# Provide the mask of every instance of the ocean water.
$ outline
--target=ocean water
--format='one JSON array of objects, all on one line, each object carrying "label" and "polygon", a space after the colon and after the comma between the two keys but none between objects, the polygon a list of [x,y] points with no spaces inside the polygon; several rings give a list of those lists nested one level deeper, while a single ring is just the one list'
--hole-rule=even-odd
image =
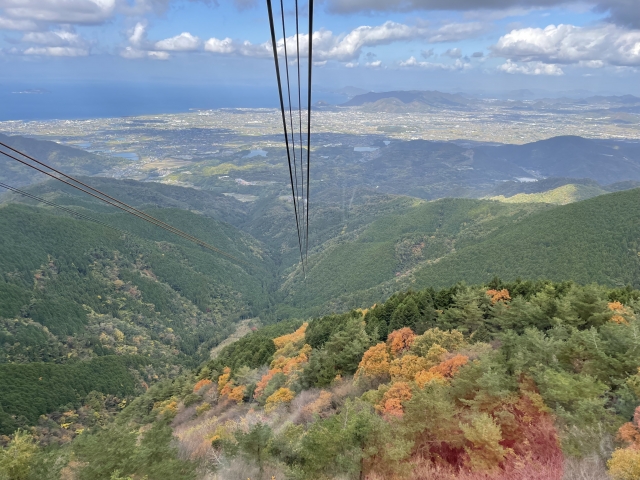
[{"label": "ocean water", "polygon": [[[150,114],[177,113],[200,109],[233,108],[279,108],[278,89],[263,87],[188,85],[173,85],[145,83],[75,84],[0,84],[0,121],[19,120],[78,119],[133,116]],[[324,94],[316,96],[313,101],[322,100],[335,104],[345,102],[345,96]]]}]

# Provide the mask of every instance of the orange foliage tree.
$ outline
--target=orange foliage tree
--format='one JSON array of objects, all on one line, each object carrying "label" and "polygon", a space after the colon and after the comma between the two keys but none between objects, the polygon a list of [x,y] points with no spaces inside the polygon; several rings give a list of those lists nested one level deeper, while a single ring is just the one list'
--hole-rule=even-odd
[{"label": "orange foliage tree", "polygon": [[391,354],[395,356],[402,353],[410,348],[414,341],[416,336],[412,330],[407,327],[405,327],[398,330],[393,331],[388,335],[387,344],[390,348]]},{"label": "orange foliage tree", "polygon": [[411,389],[408,383],[404,382],[396,382],[386,391],[380,403],[375,408],[385,416],[400,417],[404,414],[403,406],[403,402],[409,401],[412,397]]},{"label": "orange foliage tree", "polygon": [[494,289],[490,289],[485,293],[492,298],[491,299],[492,304],[495,304],[501,301],[505,303],[511,300],[509,292],[506,288],[499,291]]},{"label": "orange foliage tree", "polygon": [[463,355],[458,354],[452,358],[443,362],[436,366],[431,368],[430,371],[441,375],[446,378],[451,378],[457,373],[460,368],[468,363],[468,357]]},{"label": "orange foliage tree", "polygon": [[193,389],[193,393],[197,393],[204,387],[212,384],[212,381],[208,379],[202,379],[195,384]]},{"label": "orange foliage tree", "polygon": [[608,307],[613,313],[610,319],[610,321],[620,324],[628,324],[628,319],[633,317],[633,312],[629,309],[626,308],[623,304],[618,301],[608,303]]},{"label": "orange foliage tree", "polygon": [[261,396],[268,384],[273,378],[277,373],[282,373],[281,369],[272,369],[267,372],[256,385],[256,388],[254,392],[254,398],[257,399]]}]

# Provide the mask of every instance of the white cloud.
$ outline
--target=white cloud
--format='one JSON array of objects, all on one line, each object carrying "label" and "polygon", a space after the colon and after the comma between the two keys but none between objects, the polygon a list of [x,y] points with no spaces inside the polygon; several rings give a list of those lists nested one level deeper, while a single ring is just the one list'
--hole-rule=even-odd
[{"label": "white cloud", "polygon": [[221,54],[230,54],[235,52],[236,48],[231,38],[227,37],[227,38],[221,40],[216,38],[212,38],[206,41],[204,47],[205,51]]},{"label": "white cloud", "polygon": [[520,65],[509,60],[504,64],[499,66],[498,70],[511,74],[540,75],[559,76],[564,74],[563,70],[557,65],[551,64],[547,64],[540,62],[531,62]]},{"label": "white cloud", "polygon": [[184,32],[176,36],[162,40],[155,43],[155,50],[164,51],[192,51],[196,50],[200,47],[201,43],[199,38],[190,34],[189,32]]},{"label": "white cloud", "polygon": [[347,68],[354,68],[358,66],[360,64],[357,62],[349,62],[345,64],[346,69]]},{"label": "white cloud", "polygon": [[112,17],[116,9],[116,0],[0,0],[0,8],[4,9],[4,16],[17,20],[29,20],[37,22],[43,22],[69,24],[100,24]]},{"label": "white cloud", "polygon": [[87,46],[87,42],[79,35],[71,31],[59,30],[61,31],[35,32],[31,32],[23,35],[22,42],[49,46],[54,47],[61,47],[66,46],[83,48]]},{"label": "white cloud", "polygon": [[132,45],[136,46],[140,46],[142,44],[146,41],[146,23],[138,22],[135,26],[130,32],[129,41]]},{"label": "white cloud", "polygon": [[372,68],[377,68],[381,66],[382,62],[379,60],[376,61],[368,62],[364,65],[367,67]]},{"label": "white cloud", "polygon": [[[467,24],[451,24],[436,28],[432,28],[427,25],[423,26],[411,26],[389,21],[381,25],[375,26],[360,26],[345,34],[336,35],[331,31],[322,29],[313,33],[313,49],[314,59],[321,61],[333,60],[343,62],[353,62],[359,58],[363,49],[402,41],[406,42],[419,39],[434,43],[445,41],[452,41],[472,37],[485,30],[485,26],[479,23]],[[238,42],[228,38],[223,39],[211,38],[205,42],[205,50],[217,54],[232,54],[244,56],[263,57],[269,57],[273,55],[270,41],[260,44],[253,44],[247,41],[243,42]],[[308,34],[301,34],[299,38],[300,50],[300,55],[305,58],[308,54]],[[295,56],[298,42],[295,35],[286,38],[287,50],[290,55]],[[280,39],[277,43],[278,53],[284,54],[284,40]]]},{"label": "white cloud", "polygon": [[30,31],[36,30],[39,28],[37,24],[31,20],[20,20],[8,18],[0,16],[0,30],[7,30]]},{"label": "white cloud", "polygon": [[51,56],[65,56],[69,57],[86,56],[90,54],[90,44],[78,34],[71,30],[58,30],[60,31],[31,32],[24,34],[21,41],[24,43],[38,45],[29,47],[23,50],[21,54],[28,55]]},{"label": "white cloud", "polygon": [[31,47],[26,49],[23,53],[25,55],[47,56],[62,57],[74,57],[85,56],[89,55],[89,50],[87,49],[71,47]]},{"label": "white cloud", "polygon": [[543,29],[539,28],[529,28],[517,29],[502,37],[498,41],[491,49],[495,55],[511,59],[517,59],[524,62],[541,62],[547,64],[578,64],[589,65],[589,62],[598,62],[592,65],[636,66],[640,65],[640,30],[631,30],[610,24],[604,24],[590,27],[579,27],[571,25],[551,25]]},{"label": "white cloud", "polygon": [[151,52],[147,52],[148,57],[154,59],[161,60],[165,60],[169,58],[170,57],[169,53],[161,51],[160,52],[156,51],[149,51]]},{"label": "white cloud", "polygon": [[471,69],[473,67],[468,63],[461,61],[463,60],[458,59],[452,64],[439,63],[419,61],[413,56],[405,61],[401,61],[398,65],[401,67],[416,68],[420,68],[428,70],[458,71]]}]

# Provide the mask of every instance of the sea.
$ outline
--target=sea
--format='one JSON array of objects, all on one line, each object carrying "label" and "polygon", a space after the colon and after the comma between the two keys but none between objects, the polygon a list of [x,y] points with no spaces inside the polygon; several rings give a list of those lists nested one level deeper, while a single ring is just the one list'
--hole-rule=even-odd
[{"label": "sea", "polygon": [[[174,85],[147,83],[27,84],[0,84],[0,121],[19,120],[27,121],[60,119],[61,120],[122,117],[184,112],[224,108],[280,108],[277,88],[255,86]],[[347,100],[345,96],[323,92],[312,99],[314,103],[320,100],[330,104],[339,104]]]}]

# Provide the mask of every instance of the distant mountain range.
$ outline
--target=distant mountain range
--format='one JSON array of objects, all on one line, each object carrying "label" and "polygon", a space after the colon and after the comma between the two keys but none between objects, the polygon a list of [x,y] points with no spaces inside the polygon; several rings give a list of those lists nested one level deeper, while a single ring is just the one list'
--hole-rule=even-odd
[{"label": "distant mountain range", "polygon": [[365,106],[372,106],[382,109],[388,109],[400,105],[411,105],[415,107],[466,107],[475,102],[459,94],[452,94],[435,91],[393,91],[389,92],[371,92],[354,96],[353,98],[341,105],[346,107]]},{"label": "distant mountain range", "polygon": [[[452,94],[436,91],[423,91],[414,90],[406,91],[372,92],[357,94],[341,105],[343,107],[360,107],[369,110],[387,111],[408,110],[420,111],[431,108],[469,108],[480,101],[478,98],[491,98],[485,95],[478,97],[474,95],[457,93]],[[564,97],[536,98],[535,94],[528,90],[517,90],[500,97],[497,104],[516,108],[537,109],[559,108],[563,106],[584,106],[599,108],[604,106],[626,112],[637,112],[640,107],[640,98],[632,95],[612,96],[587,96],[582,98]]]}]

